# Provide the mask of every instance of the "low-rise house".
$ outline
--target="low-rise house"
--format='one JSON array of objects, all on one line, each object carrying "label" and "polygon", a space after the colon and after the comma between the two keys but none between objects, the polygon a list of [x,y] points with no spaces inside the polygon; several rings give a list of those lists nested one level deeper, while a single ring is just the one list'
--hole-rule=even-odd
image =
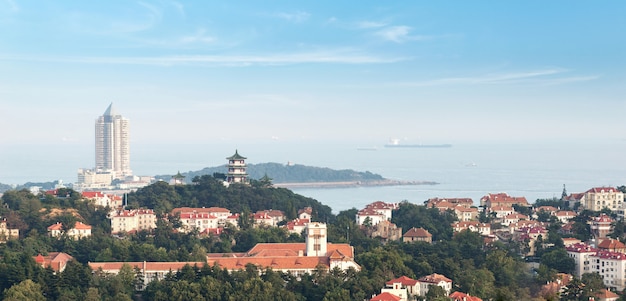
[{"label": "low-rise house", "polygon": [[366,205],[366,207],[358,212],[356,216],[356,221],[358,225],[362,225],[368,220],[371,225],[375,225],[384,220],[391,220],[392,216],[392,211],[397,208],[397,204],[386,203],[381,201],[378,201],[373,203]]},{"label": "low-rise house", "polygon": [[15,239],[19,238],[19,229],[17,229],[9,228],[7,224],[6,219],[4,219],[0,224],[0,243],[5,242],[11,239]]},{"label": "low-rise house", "polygon": [[271,224],[274,226],[278,225],[279,223],[284,221],[285,220],[285,216],[283,212],[281,210],[277,210],[269,209],[270,210],[265,210],[257,211],[257,214],[264,213],[268,216],[273,220]]},{"label": "low-rise house", "polygon": [[469,207],[469,208],[461,206],[462,205],[458,205],[453,208],[453,209],[456,215],[456,216],[459,221],[467,221],[476,220],[478,216],[478,208],[474,207]]},{"label": "low-rise house", "polygon": [[602,290],[594,295],[594,300],[597,301],[616,301],[618,300],[620,296],[617,294],[611,291],[606,289],[602,289]]},{"label": "low-rise house", "polygon": [[601,240],[597,245],[597,248],[600,250],[615,252],[622,253],[626,253],[626,245],[618,240],[609,238]]},{"label": "low-rise house", "polygon": [[578,215],[573,211],[567,210],[563,211],[564,210],[554,213],[554,215],[558,220],[564,224],[568,222],[572,219],[576,217]]},{"label": "low-rise house", "polygon": [[304,208],[299,210],[298,213],[298,218],[301,219],[306,219],[311,220],[313,211],[312,207],[306,207]]},{"label": "low-rise house", "polygon": [[562,238],[563,243],[565,247],[576,244],[582,243],[582,241],[578,239],[574,238]]},{"label": "low-rise house", "polygon": [[137,271],[141,274],[143,281],[143,285],[136,288],[142,290],[151,282],[156,280],[156,281],[164,279],[167,274],[174,273],[183,269],[186,265],[193,266],[200,268],[204,266],[205,262],[148,262],[144,261],[142,262],[89,262],[88,265],[94,273],[101,273],[117,275],[124,265],[130,266],[133,270]]},{"label": "low-rise house", "polygon": [[135,209],[131,210],[122,210],[116,211],[110,215],[111,222],[112,234],[117,234],[127,232],[129,233],[144,230],[150,231],[156,228],[156,215],[152,209]]},{"label": "low-rise house", "polygon": [[399,297],[399,299],[397,300],[405,301],[409,300],[410,293],[409,295],[407,288],[405,287],[400,283],[395,282],[390,285],[389,286],[389,282],[386,282],[386,287],[381,289],[381,294],[378,296],[380,296],[384,294],[391,294],[391,295]]},{"label": "low-rise house", "polygon": [[182,226],[181,231],[186,232],[196,230],[199,232],[211,231],[208,229],[216,229],[220,226],[219,223],[220,219],[212,214],[206,213],[181,213],[179,216]]},{"label": "low-rise house", "polygon": [[64,229],[62,224],[59,222],[48,227],[47,229],[51,237],[59,237],[65,234],[71,238],[78,239],[91,236],[91,231],[92,227],[81,222],[77,221],[74,226],[70,229]]},{"label": "low-rise house", "polygon": [[537,241],[540,236],[545,240],[547,237],[548,232],[545,228],[541,227],[525,227],[516,230],[515,235],[516,239],[519,241],[528,243],[529,251],[524,255],[528,256],[532,256],[535,254]]},{"label": "low-rise house", "polygon": [[426,230],[422,228],[416,228],[414,227],[409,230],[403,235],[403,242],[408,242],[423,241],[428,243],[432,243],[432,234],[431,234]]},{"label": "low-rise house", "polygon": [[453,231],[456,233],[460,232],[464,230],[468,230],[472,232],[477,232],[482,235],[491,235],[491,225],[488,223],[481,223],[477,221],[461,221],[457,222],[454,222],[452,225]]},{"label": "low-rise house", "polygon": [[93,201],[95,205],[104,207],[117,208],[122,206],[122,197],[115,195],[108,195],[102,192],[96,191],[82,191],[81,194],[83,199],[89,200]]},{"label": "low-rise house", "polygon": [[461,292],[457,291],[450,294],[449,297],[452,301],[482,301],[482,299],[478,297],[472,296],[468,294]]},{"label": "low-rise house", "polygon": [[588,223],[590,227],[592,235],[597,239],[602,238],[606,238],[609,233],[612,232],[612,225],[614,221],[612,218],[605,214],[601,214],[600,216],[592,218]]},{"label": "low-rise house", "polygon": [[513,213],[504,217],[502,221],[502,225],[507,226],[507,227],[511,224],[517,223],[522,220],[529,220],[529,217],[525,215],[518,213]]},{"label": "low-rise house", "polygon": [[276,226],[276,224],[274,218],[265,212],[259,212],[252,214],[252,216],[253,222],[255,227],[259,227],[266,226],[272,227]]},{"label": "low-rise house", "polygon": [[398,296],[388,292],[382,292],[382,293],[371,298],[370,301],[405,301],[406,299],[403,300],[402,298]]},{"label": "low-rise house", "polygon": [[419,290],[418,295],[424,297],[428,292],[431,286],[438,286],[442,288],[446,293],[446,295],[450,294],[452,287],[452,280],[442,275],[434,273],[430,275],[424,276],[418,279],[417,281],[419,285]]},{"label": "low-rise house", "polygon": [[402,288],[406,289],[408,297],[409,296],[419,296],[420,290],[420,286],[418,282],[418,281],[406,276],[401,276],[401,277],[387,281],[386,283],[386,287],[389,288]]},{"label": "low-rise house", "polygon": [[444,202],[455,205],[460,205],[464,207],[469,208],[473,206],[473,200],[470,198],[431,198],[426,201],[425,204],[428,208],[437,207],[438,204]]},{"label": "low-rise house", "polygon": [[513,205],[521,206],[525,207],[529,207],[529,204],[525,197],[512,197],[505,193],[499,193],[495,194],[490,194],[483,196],[480,200],[480,205],[485,208],[491,208],[497,206],[502,206],[513,207]]},{"label": "low-rise house", "polygon": [[515,213],[515,211],[511,206],[507,206],[497,205],[499,206],[494,206],[488,209],[489,214],[490,213],[495,213],[495,215],[496,219],[500,219],[501,220],[508,215]]},{"label": "low-rise house", "polygon": [[74,259],[73,257],[65,253],[61,252],[50,252],[44,256],[41,254],[37,254],[39,255],[33,257],[36,263],[42,267],[42,268],[46,268],[50,267],[55,273],[59,273],[64,271],[68,262]]},{"label": "low-rise house", "polygon": [[305,229],[307,224],[310,223],[310,219],[304,219],[298,218],[289,222],[284,226],[287,230],[289,233],[302,234]]},{"label": "low-rise house", "polygon": [[390,241],[394,241],[402,239],[402,228],[391,222],[387,220],[385,220],[370,228],[367,228],[366,231],[367,235],[371,238],[376,238],[381,239],[382,243],[386,243]]}]

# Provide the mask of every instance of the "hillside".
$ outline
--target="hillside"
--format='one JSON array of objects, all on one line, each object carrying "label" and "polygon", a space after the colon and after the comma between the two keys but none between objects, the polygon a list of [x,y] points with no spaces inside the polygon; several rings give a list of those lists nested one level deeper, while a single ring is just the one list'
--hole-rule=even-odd
[{"label": "hillside", "polygon": [[[250,179],[259,179],[266,175],[272,178],[272,183],[304,183],[327,182],[367,182],[384,181],[386,179],[380,175],[369,172],[370,171],[361,172],[348,169],[341,170],[337,170],[321,167],[316,167],[296,164],[294,165],[288,165],[276,163],[262,163],[258,164],[248,164],[247,171]],[[215,173],[227,173],[226,165],[214,167],[208,167],[198,171],[180,172],[185,178],[185,183],[190,183],[195,176],[212,175]],[[160,175],[155,178],[162,180],[169,181],[172,175]]]}]

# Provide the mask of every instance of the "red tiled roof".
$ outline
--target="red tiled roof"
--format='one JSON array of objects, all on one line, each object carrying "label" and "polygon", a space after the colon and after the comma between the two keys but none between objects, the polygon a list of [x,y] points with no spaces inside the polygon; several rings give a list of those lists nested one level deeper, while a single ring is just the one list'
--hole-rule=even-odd
[{"label": "red tiled roof", "polygon": [[601,299],[619,298],[619,295],[613,292],[606,289],[601,290],[603,291],[598,292],[595,296],[596,298]]},{"label": "red tiled roof", "polygon": [[598,250],[586,244],[582,243],[576,243],[578,244],[573,244],[569,246],[566,247],[566,250],[570,252],[583,253],[594,253]]},{"label": "red tiled roof", "polygon": [[394,284],[395,283],[401,283],[403,287],[414,286],[417,282],[417,280],[415,280],[406,276],[401,276],[401,277],[387,281],[385,285],[390,286]]},{"label": "red tiled roof", "polygon": [[620,191],[613,187],[594,187],[596,188],[592,188],[586,191],[586,193],[591,193],[614,192],[618,192]]},{"label": "red tiled roof", "polygon": [[403,299],[400,297],[387,292],[384,292],[370,299],[372,301],[399,301]]},{"label": "red tiled roof", "polygon": [[457,301],[482,301],[482,299],[477,297],[471,296],[468,294],[460,292],[454,292],[449,295],[449,296],[452,300]]},{"label": "red tiled roof", "polygon": [[201,208],[181,207],[180,208],[176,208],[172,209],[172,214],[181,213],[181,214],[186,213],[230,213],[230,210],[229,210],[225,208],[217,207]]},{"label": "red tiled roof", "polygon": [[83,191],[82,193],[82,197],[85,198],[91,199],[96,198],[102,198],[106,196],[106,195],[101,192],[89,191]]},{"label": "red tiled roof", "polygon": [[133,268],[137,268],[143,270],[145,265],[145,270],[160,271],[177,271],[182,269],[186,265],[202,267],[206,263],[202,262],[89,262],[88,264],[91,269],[95,271],[101,269],[106,272],[107,271],[119,271],[125,264],[129,265]]},{"label": "red tiled roof", "polygon": [[598,245],[598,248],[601,249],[613,250],[620,249],[626,249],[626,245],[618,240],[612,239],[608,238],[610,239],[605,239],[601,241]]},{"label": "red tiled roof", "polygon": [[403,236],[404,237],[432,237],[432,234],[431,234],[426,230],[422,228],[416,228],[414,227],[407,231]]}]

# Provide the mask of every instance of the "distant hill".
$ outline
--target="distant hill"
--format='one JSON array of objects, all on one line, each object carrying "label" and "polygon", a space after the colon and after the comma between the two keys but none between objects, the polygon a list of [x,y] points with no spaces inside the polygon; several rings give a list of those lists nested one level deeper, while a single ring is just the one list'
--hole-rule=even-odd
[{"label": "distant hill", "polygon": [[[361,172],[348,169],[340,170],[336,170],[328,168],[308,166],[298,164],[292,165],[288,165],[277,163],[261,163],[259,164],[247,164],[247,171],[250,179],[259,179],[266,175],[271,178],[273,183],[303,183],[326,182],[336,182],[359,181],[363,182],[374,181],[382,181],[386,179],[380,175],[369,172],[370,171]],[[212,175],[215,173],[227,173],[227,165],[222,165],[215,167],[208,167],[198,171],[180,172],[185,178],[185,183],[191,183],[194,177],[205,175]],[[155,177],[160,180],[169,181],[173,175],[160,175]]]}]

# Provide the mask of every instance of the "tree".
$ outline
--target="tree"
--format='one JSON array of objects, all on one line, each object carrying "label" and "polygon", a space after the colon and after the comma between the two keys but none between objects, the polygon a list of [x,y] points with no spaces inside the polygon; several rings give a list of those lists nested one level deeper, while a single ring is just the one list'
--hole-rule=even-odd
[{"label": "tree", "polygon": [[448,300],[446,292],[443,288],[437,285],[430,285],[428,291],[425,296],[425,299],[431,301],[429,300],[437,301],[442,300],[440,301]]},{"label": "tree", "polygon": [[43,295],[42,290],[40,285],[36,283],[29,279],[27,279],[13,286],[5,291],[3,300],[8,301],[45,301],[46,299]]}]

